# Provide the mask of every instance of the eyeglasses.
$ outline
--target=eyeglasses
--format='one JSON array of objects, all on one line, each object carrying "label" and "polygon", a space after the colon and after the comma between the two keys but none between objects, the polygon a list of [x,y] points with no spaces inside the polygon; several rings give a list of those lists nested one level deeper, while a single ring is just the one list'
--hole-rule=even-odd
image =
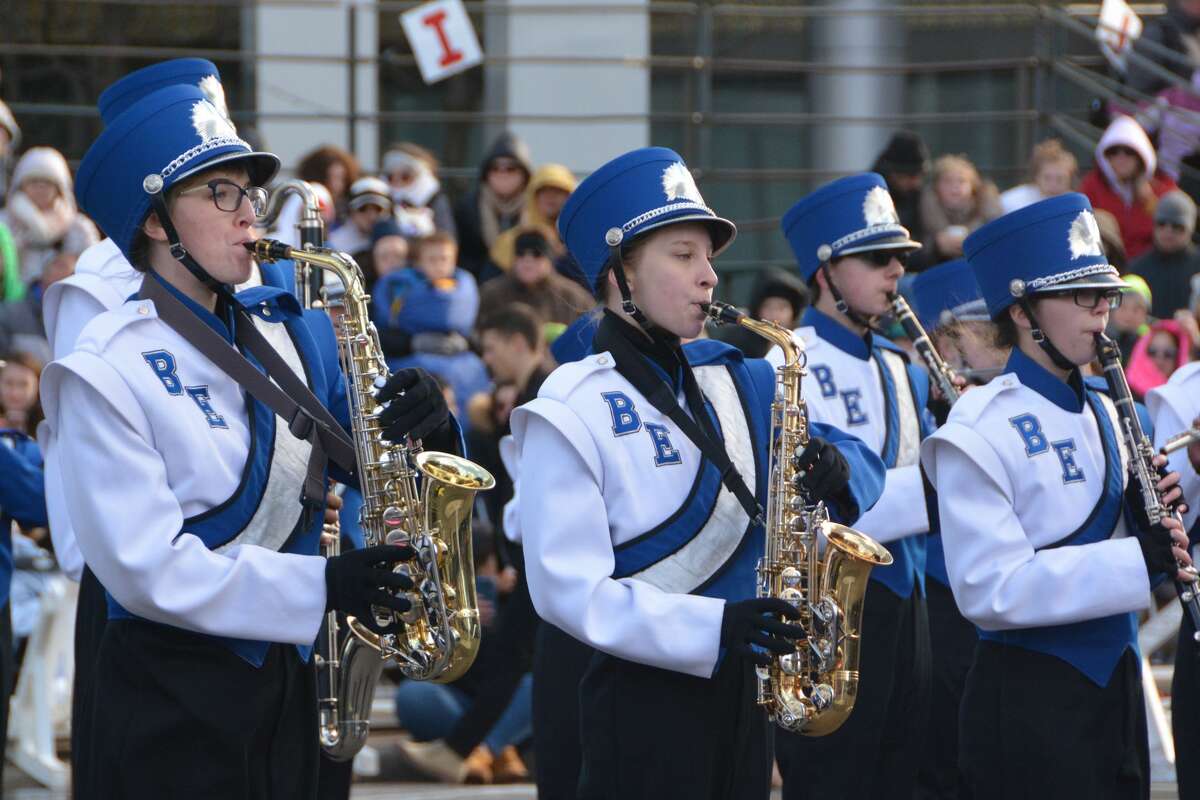
[{"label": "eyeglasses", "polygon": [[897,260],[902,267],[906,267],[909,257],[909,252],[901,250],[874,250],[856,254],[855,256],[878,268],[888,267],[893,259]]},{"label": "eyeglasses", "polygon": [[1072,296],[1075,305],[1087,309],[1092,310],[1098,307],[1102,299],[1107,301],[1110,310],[1120,308],[1124,295],[1120,289],[1081,288],[1059,292],[1047,293],[1056,296]]},{"label": "eyeglasses", "polygon": [[179,192],[180,196],[205,190],[210,191],[213,203],[219,210],[231,213],[237,212],[241,207],[243,199],[248,199],[255,216],[262,216],[266,209],[268,197],[268,191],[262,187],[256,186],[243,187],[231,180],[223,178],[218,178],[196,187]]},{"label": "eyeglasses", "polygon": [[1178,351],[1175,349],[1160,349],[1151,347],[1146,350],[1148,356],[1155,358],[1161,358],[1174,360],[1178,356]]}]

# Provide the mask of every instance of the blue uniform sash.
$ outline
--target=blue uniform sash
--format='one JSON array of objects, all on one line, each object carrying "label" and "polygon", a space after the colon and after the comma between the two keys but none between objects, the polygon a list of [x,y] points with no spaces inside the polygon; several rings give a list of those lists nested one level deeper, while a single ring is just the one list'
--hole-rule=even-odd
[{"label": "blue uniform sash", "polygon": [[[1106,686],[1118,662],[1128,647],[1137,652],[1137,622],[1134,613],[1124,613],[1075,623],[1024,629],[996,631],[979,630],[980,639],[1016,646],[1057,657],[1069,663],[1101,687]],[[1087,391],[1087,400],[1097,421],[1105,452],[1105,473],[1104,488],[1096,505],[1083,524],[1063,539],[1039,549],[1084,545],[1104,541],[1112,536],[1124,510],[1124,468],[1112,418],[1099,396],[1093,391]]]},{"label": "blue uniform sash", "polygon": [[[869,579],[880,582],[902,599],[910,596],[915,585],[924,593],[924,579],[926,552],[925,545],[926,535],[915,535],[888,542],[886,546],[893,557],[893,563],[889,566],[873,568]],[[872,349],[872,355],[880,374],[884,397],[886,424],[884,444],[880,456],[888,470],[896,467],[900,450],[902,430],[900,415],[899,390],[891,370],[886,366],[880,345],[876,344]],[[914,407],[919,415],[925,404],[916,389],[916,384],[909,370],[908,390],[912,393]]]},{"label": "blue uniform sash", "polygon": [[[262,502],[272,464],[277,418],[272,411],[245,392],[251,433],[249,451],[240,484],[222,504],[184,521],[179,535],[185,532],[197,536],[209,549],[216,549],[236,538],[248,525]],[[306,382],[317,397],[328,403],[337,378],[326,373],[320,350],[304,319],[282,304],[271,306],[285,316],[284,325],[305,369]],[[300,514],[300,520],[278,552],[316,556],[323,520],[323,514]],[[211,635],[212,640],[226,647],[256,667],[261,667],[272,643]],[[106,591],[109,619],[141,619],[124,608]],[[239,294],[239,300],[248,296],[273,300],[279,291],[264,287]],[[301,658],[307,662],[312,647],[296,645]],[[248,352],[241,348],[242,354],[260,369],[262,365]],[[256,303],[246,303],[253,313]]]},{"label": "blue uniform sash", "polygon": [[[654,528],[614,548],[615,564],[612,578],[628,577],[672,556],[699,534],[712,515],[723,486],[719,472],[706,458],[699,468],[691,489],[679,509]],[[728,371],[736,390],[752,441],[751,445],[755,460],[755,494],[764,498],[767,486],[767,443],[770,431],[770,420],[767,412],[774,389],[774,372],[768,363],[759,360],[747,361],[730,356],[735,351],[716,343],[699,342],[683,347],[692,367],[718,365]],[[764,533],[762,526],[751,521],[741,533],[741,539],[731,556],[695,588],[691,593],[734,601],[754,597],[755,583],[754,570],[761,551]],[[710,401],[706,398],[705,411],[713,422],[713,428],[723,443],[725,434]]]}]

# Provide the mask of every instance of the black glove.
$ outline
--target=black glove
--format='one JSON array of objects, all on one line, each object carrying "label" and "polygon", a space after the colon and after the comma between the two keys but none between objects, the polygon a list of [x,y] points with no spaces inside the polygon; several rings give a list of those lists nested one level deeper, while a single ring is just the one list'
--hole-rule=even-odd
[{"label": "black glove", "polygon": [[[787,624],[776,618],[780,614],[791,619],[799,619],[799,612],[784,600],[777,598],[758,598],[733,603],[726,603],[720,635],[720,643],[732,652],[761,666],[769,666],[773,654],[786,655],[795,649],[795,640],[803,640],[806,636],[803,628]],[[771,652],[765,652],[753,649],[755,645]]]},{"label": "black glove", "polygon": [[1146,566],[1149,575],[1153,576],[1164,573],[1173,577],[1179,568],[1172,550],[1172,540],[1170,531],[1160,524],[1146,527],[1137,526],[1136,534]]},{"label": "black glove", "polygon": [[820,437],[813,437],[802,451],[795,453],[793,464],[800,472],[795,481],[797,486],[805,491],[813,502],[828,499],[834,499],[846,492],[850,478],[850,470],[848,462],[838,449]]},{"label": "black glove", "polygon": [[391,376],[380,390],[376,399],[387,406],[380,415],[384,438],[395,443],[402,442],[406,435],[414,439],[423,439],[448,422],[449,411],[440,387],[434,378],[425,370],[418,368],[400,369]]},{"label": "black glove", "polygon": [[402,614],[411,609],[411,604],[406,598],[396,596],[397,592],[410,591],[414,584],[407,576],[391,571],[396,563],[412,560],[416,552],[408,545],[380,545],[351,551],[327,559],[325,571],[327,594],[326,611],[336,610],[357,618],[360,623],[377,633],[392,633],[399,627],[395,624],[380,627],[371,607],[387,608]]}]

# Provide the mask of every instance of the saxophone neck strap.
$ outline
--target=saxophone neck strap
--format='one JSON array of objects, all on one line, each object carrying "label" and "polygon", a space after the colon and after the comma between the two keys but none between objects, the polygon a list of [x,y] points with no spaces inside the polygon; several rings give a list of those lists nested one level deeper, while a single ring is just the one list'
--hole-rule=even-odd
[{"label": "saxophone neck strap", "polygon": [[600,322],[594,341],[594,348],[597,352],[608,351],[613,355],[617,372],[632,384],[657,409],[669,418],[700,451],[703,457],[713,464],[720,473],[722,483],[735,497],[755,526],[765,524],[765,516],[762,508],[729,457],[723,445],[717,438],[705,405],[704,398],[689,364],[681,357],[684,393],[693,416],[689,415],[679,404],[673,388],[657,374],[625,334],[614,326],[626,324],[608,315]]},{"label": "saxophone neck strap", "polygon": [[257,358],[268,372],[265,374],[194,314],[159,281],[148,275],[142,283],[141,296],[154,301],[159,318],[186,340],[255,398],[269,408],[285,422],[293,435],[310,443],[312,447],[301,501],[309,508],[323,507],[325,499],[325,466],[331,459],[348,473],[355,473],[356,459],[353,444],[334,417],[256,328],[250,316],[239,305],[234,308],[235,339]]}]

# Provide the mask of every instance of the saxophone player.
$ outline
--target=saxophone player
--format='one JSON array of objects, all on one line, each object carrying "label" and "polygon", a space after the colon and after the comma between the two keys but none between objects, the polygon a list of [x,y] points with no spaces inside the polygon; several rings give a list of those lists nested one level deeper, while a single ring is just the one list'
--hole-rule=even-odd
[{"label": "saxophone player", "polygon": [[[1103,255],[1098,228],[1086,197],[1070,194],[1036,203],[983,226],[965,241],[965,250],[1003,344],[1013,348],[1002,375],[966,394],[953,408],[946,423],[922,445],[922,462],[936,490],[947,574],[959,608],[979,629],[980,640],[967,678],[960,715],[959,760],[966,789],[973,798],[1085,797],[1094,798],[1145,798],[1149,796],[1148,742],[1136,641],[1136,613],[1149,605],[1151,582],[1162,575],[1189,578],[1177,564],[1191,565],[1181,524],[1170,517],[1152,528],[1137,483],[1130,478],[1121,414],[1106,392],[1080,371],[1098,355],[1096,343],[1125,284]],[[1178,473],[1160,479],[1156,487],[1167,507],[1179,500]]]},{"label": "saxophone player", "polygon": [[[348,480],[356,467],[343,430],[348,423],[342,376],[323,369],[317,337],[332,337],[332,329],[310,326],[285,290],[264,286],[234,295],[231,286],[246,281],[253,267],[244,245],[279,159],[250,149],[204,93],[190,85],[172,85],[143,95],[112,121],[85,155],[77,184],[78,199],[129,262],[144,274],[138,297],[91,320],[79,334],[73,353],[48,366],[43,387],[49,439],[60,460],[55,482],[84,558],[106,591],[108,614],[95,666],[89,759],[94,766],[74,789],[80,798],[179,796],[315,797],[317,760],[315,683],[309,650],[327,607],[370,619],[372,606],[405,610],[408,581],[389,568],[411,554],[401,546],[370,549],[327,560],[316,555],[325,502],[326,452]],[[428,375],[400,372],[380,393],[396,399],[383,416],[388,437],[454,438],[454,426]]]},{"label": "saxophone player", "polygon": [[888,311],[909,254],[920,247],[901,224],[883,178],[872,172],[834,180],[801,199],[783,216],[782,227],[814,299],[794,335],[804,341],[810,375],[806,396],[811,418],[853,433],[881,457],[887,470],[881,500],[855,524],[855,528],[888,547],[894,563],[871,570],[863,610],[859,694],[854,711],[840,729],[817,739],[780,732],[776,744],[785,798],[860,797],[911,797],[924,736],[929,680],[929,641],[923,589],[926,535],[929,529],[917,456],[920,441],[934,426],[928,410],[930,379],[898,346],[871,330],[876,318]]},{"label": "saxophone player", "polygon": [[[1195,640],[1195,628],[1186,613],[1182,618],[1172,683],[1172,728],[1177,754],[1197,753],[1200,744],[1200,645]],[[1175,371],[1166,384],[1149,391],[1146,396],[1146,404],[1153,422],[1155,448],[1161,448],[1168,439],[1191,427],[1200,426],[1200,362],[1192,362]],[[1194,557],[1200,538],[1197,521],[1200,516],[1200,443],[1194,442],[1188,446],[1174,451],[1169,458],[1169,469],[1181,474],[1180,487],[1188,509],[1183,515],[1183,524],[1188,531]],[[1200,799],[1200,766],[1194,759],[1182,754],[1175,764],[1180,797],[1186,800]]]},{"label": "saxophone player", "polygon": [[[769,659],[763,651],[790,652],[803,630],[778,618],[798,615],[780,598],[755,599],[755,564],[762,552],[770,407],[776,379],[769,365],[712,340],[680,344],[701,334],[717,279],[710,261],[730,244],[736,228],[709,209],[681,157],[666,148],[644,148],[624,154],[594,171],[570,197],[558,220],[560,234],[604,307],[590,356],[558,368],[544,381],[537,398],[513,411],[511,423],[520,465],[518,514],[530,594],[541,617],[596,650],[579,688],[582,745],[580,798],[769,797],[769,725],[756,700],[754,666]],[[882,471],[878,459],[851,436],[817,424],[808,448],[797,456],[809,468],[803,486],[849,524],[875,502]]]}]

